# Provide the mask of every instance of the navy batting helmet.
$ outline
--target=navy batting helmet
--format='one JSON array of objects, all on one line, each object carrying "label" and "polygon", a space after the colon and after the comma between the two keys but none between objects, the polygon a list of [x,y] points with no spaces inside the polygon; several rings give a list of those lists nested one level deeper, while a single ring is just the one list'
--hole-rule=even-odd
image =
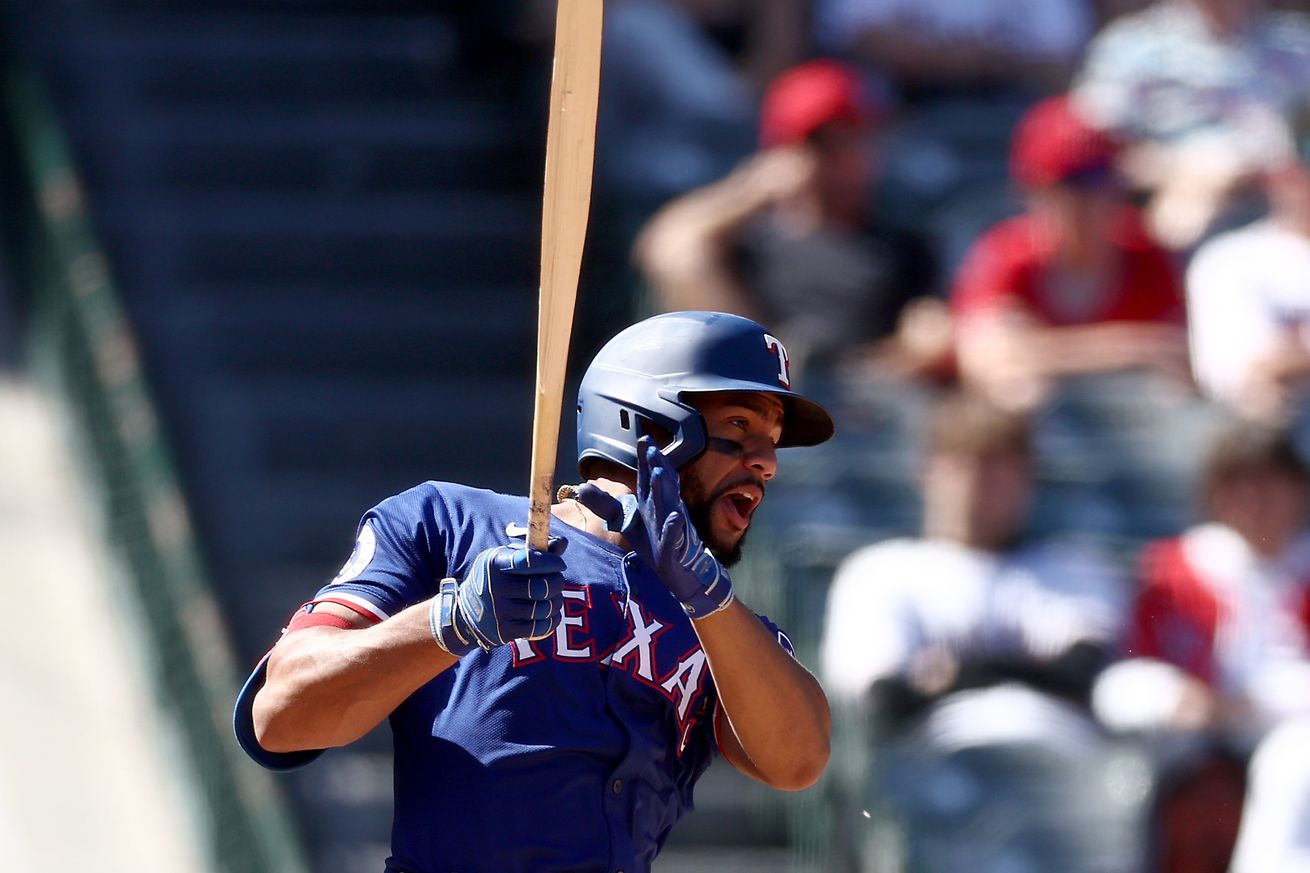
[{"label": "navy batting helmet", "polygon": [[577,427],[579,464],[590,458],[610,460],[630,469],[636,469],[636,443],[643,430],[653,425],[674,435],[663,451],[676,469],[699,456],[708,445],[704,417],[685,399],[692,394],[737,391],[774,394],[783,402],[784,412],[779,447],[808,446],[824,442],[834,434],[833,420],[821,406],[792,391],[787,349],[761,325],[742,316],[712,312],[675,312],[648,318],[620,332],[599,351],[585,373],[579,389]]}]

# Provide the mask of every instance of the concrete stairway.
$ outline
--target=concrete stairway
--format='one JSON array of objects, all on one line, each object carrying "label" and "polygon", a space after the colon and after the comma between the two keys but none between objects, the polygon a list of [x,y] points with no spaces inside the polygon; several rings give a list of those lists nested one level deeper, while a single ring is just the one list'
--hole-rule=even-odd
[{"label": "concrete stairway", "polygon": [[86,472],[76,465],[66,419],[58,405],[28,385],[5,378],[0,384],[0,547],[4,550],[14,614],[0,638],[0,690],[7,716],[0,719],[0,742],[8,752],[0,761],[0,870],[96,870],[105,873],[158,873],[205,870],[203,847],[185,762],[171,727],[155,706],[146,667],[149,658],[130,599],[122,593],[112,560],[103,546],[103,521],[93,512],[94,496],[86,491]]},{"label": "concrete stairway", "polygon": [[[517,43],[506,25],[516,0],[421,3],[389,0],[11,0],[4,5],[10,33],[49,79],[88,183],[94,213],[141,343],[223,606],[242,659],[252,664],[274,640],[290,611],[332,575],[351,550],[357,519],[373,502],[423,479],[450,479],[503,490],[521,490],[526,482],[533,364],[546,59]],[[317,873],[378,869],[389,837],[391,786],[387,737],[377,734],[287,778]],[[760,829],[740,782],[715,774],[668,864],[698,858],[698,845],[767,842],[776,860],[782,833]],[[566,425],[561,468],[571,467]]]}]

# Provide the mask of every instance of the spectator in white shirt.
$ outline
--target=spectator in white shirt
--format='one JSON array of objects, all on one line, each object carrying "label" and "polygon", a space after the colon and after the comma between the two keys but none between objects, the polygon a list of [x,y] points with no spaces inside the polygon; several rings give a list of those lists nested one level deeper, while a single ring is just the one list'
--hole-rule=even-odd
[{"label": "spectator in white shirt", "polygon": [[1262,220],[1212,239],[1197,250],[1187,274],[1190,345],[1194,372],[1205,393],[1246,417],[1268,423],[1289,420],[1303,404],[1310,381],[1310,122],[1305,114],[1294,128],[1296,147],[1286,150],[1287,158],[1265,177],[1270,214]]},{"label": "spectator in white shirt", "polygon": [[[954,395],[935,409],[929,428],[923,474],[923,538],[890,540],[858,549],[839,566],[830,594],[822,653],[823,679],[831,700],[873,727],[875,794],[907,820],[916,864],[940,872],[1003,869],[1004,859],[1029,865],[1013,869],[1119,870],[1086,850],[1084,810],[1075,809],[1083,792],[1072,787],[1080,772],[1104,747],[1086,706],[1090,687],[1117,643],[1122,613],[1123,582],[1107,560],[1089,546],[1059,541],[1025,542],[1023,536],[1033,485],[1031,436],[1027,419],[998,409],[975,395]],[[947,763],[967,749],[975,763],[980,750],[994,750],[1001,760],[1039,762],[1037,774],[1018,765],[977,771],[979,804],[969,813],[954,809],[950,834],[933,831],[934,823],[918,811],[937,802],[918,793],[969,764]],[[988,820],[996,833],[986,836],[962,822],[974,814]]]},{"label": "spectator in white shirt", "polygon": [[[1000,410],[977,396],[962,394],[946,398],[934,412],[929,428],[922,486],[924,509],[923,538],[889,540],[856,550],[839,568],[831,590],[823,652],[824,675],[830,694],[853,701],[873,696],[875,703],[919,697],[925,705],[959,683],[988,684],[985,680],[1029,679],[1072,700],[1081,700],[1106,648],[1113,646],[1121,615],[1122,581],[1103,558],[1088,547],[1057,541],[1027,543],[1022,538],[1033,486],[1031,433],[1026,418]],[[883,695],[880,682],[895,690]]]}]

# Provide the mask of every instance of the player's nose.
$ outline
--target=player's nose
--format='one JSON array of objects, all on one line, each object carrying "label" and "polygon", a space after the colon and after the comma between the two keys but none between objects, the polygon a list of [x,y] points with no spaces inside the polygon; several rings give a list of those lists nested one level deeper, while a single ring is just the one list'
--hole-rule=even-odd
[{"label": "player's nose", "polygon": [[771,439],[761,437],[749,440],[746,445],[742,460],[744,465],[767,481],[777,473],[777,449]]}]

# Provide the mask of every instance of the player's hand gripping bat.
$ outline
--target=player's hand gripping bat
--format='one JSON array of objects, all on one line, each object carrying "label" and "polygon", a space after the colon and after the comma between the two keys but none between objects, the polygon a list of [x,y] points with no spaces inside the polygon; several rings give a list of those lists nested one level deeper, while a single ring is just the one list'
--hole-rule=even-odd
[{"label": "player's hand gripping bat", "polygon": [[559,0],[547,141],[543,207],[537,367],[532,446],[528,545],[533,549],[546,550],[568,352],[591,194],[601,50],[603,0]]}]

